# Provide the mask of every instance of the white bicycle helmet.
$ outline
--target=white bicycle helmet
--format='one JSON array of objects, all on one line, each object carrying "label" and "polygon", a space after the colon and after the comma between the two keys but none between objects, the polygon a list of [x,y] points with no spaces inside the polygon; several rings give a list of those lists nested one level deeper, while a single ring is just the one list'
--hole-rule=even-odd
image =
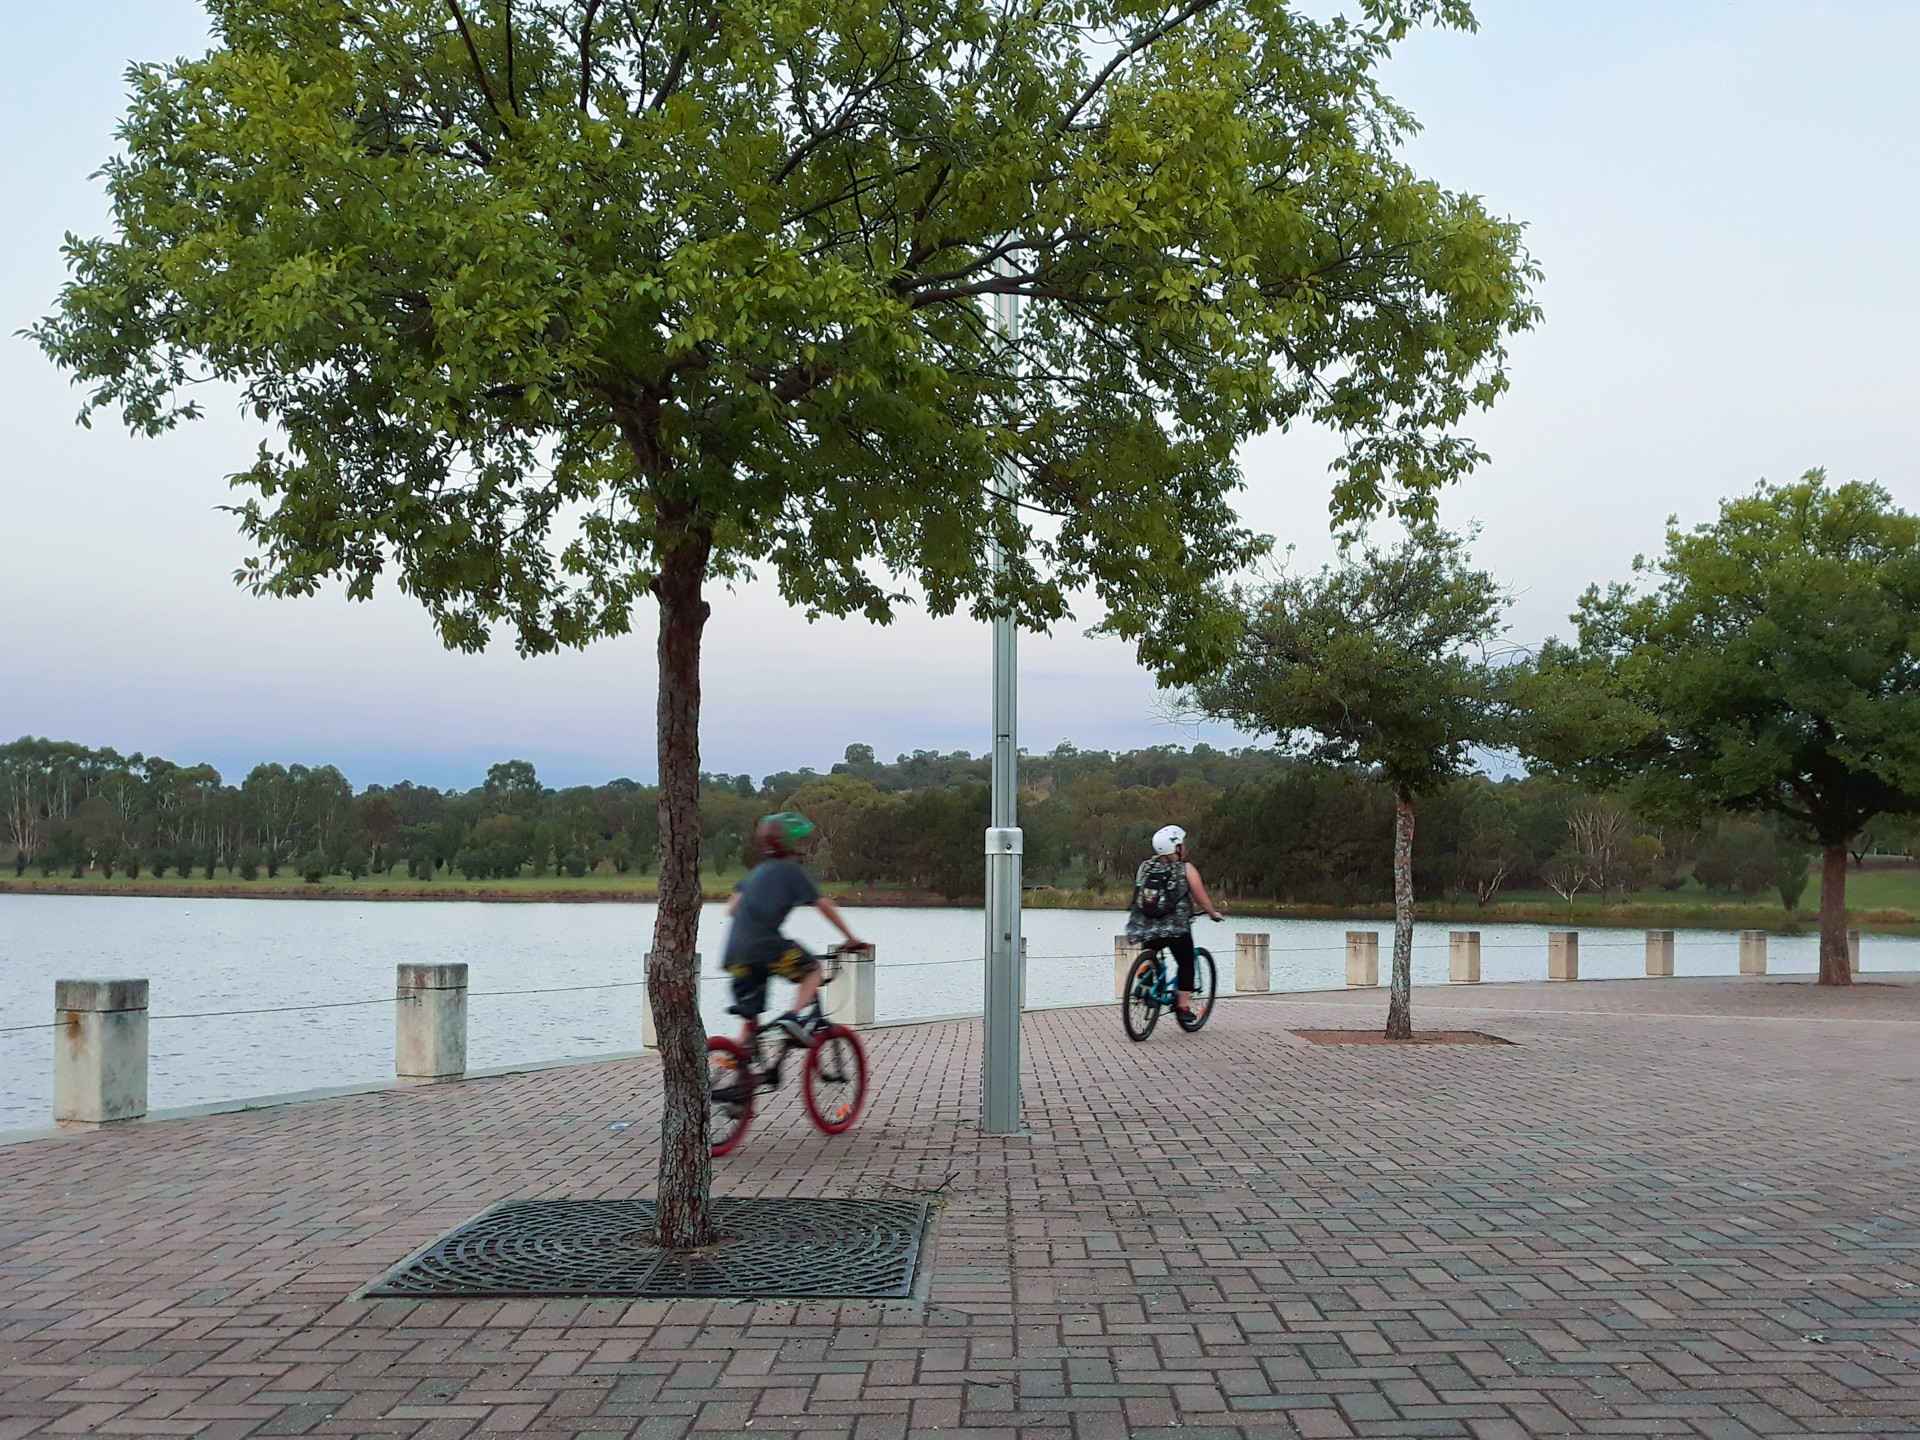
[{"label": "white bicycle helmet", "polygon": [[1157,855],[1171,855],[1179,848],[1184,845],[1187,837],[1184,829],[1176,825],[1168,825],[1155,832],[1152,838],[1153,849]]}]

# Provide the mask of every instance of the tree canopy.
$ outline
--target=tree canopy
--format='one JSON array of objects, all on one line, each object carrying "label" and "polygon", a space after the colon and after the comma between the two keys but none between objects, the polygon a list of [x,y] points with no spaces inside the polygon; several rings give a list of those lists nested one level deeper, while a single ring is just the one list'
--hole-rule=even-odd
[{"label": "tree canopy", "polygon": [[1284,748],[1323,762],[1374,769],[1399,794],[1415,796],[1438,789],[1472,768],[1474,751],[1503,744],[1509,731],[1500,677],[1482,651],[1502,633],[1507,596],[1491,574],[1469,568],[1460,538],[1422,525],[1389,551],[1365,546],[1345,563],[1311,575],[1292,575],[1240,591],[1245,636],[1231,663],[1193,688],[1199,707],[1251,734],[1273,735]]},{"label": "tree canopy", "polygon": [[[217,47],[205,57],[135,69],[124,151],[105,168],[118,235],[69,243],[74,279],[37,338],[131,426],[155,432],[197,412],[193,379],[232,380],[276,434],[239,480],[261,588],[302,594],[334,575],[363,597],[386,566],[431,608],[449,644],[475,648],[503,620],[530,651],[619,631],[683,527],[710,531],[712,574],[768,563],[791,601],[813,610],[887,617],[912,579],[935,611],[1010,602],[1033,624],[1061,617],[1075,588],[1091,587],[1113,626],[1178,664],[1169,623],[1197,610],[1150,603],[1134,582],[1142,564],[1186,594],[1250,557],[1255,543],[1228,508],[1235,441],[1264,427],[1316,419],[1347,437],[1334,506],[1347,519],[1389,503],[1416,510],[1477,455],[1450,427],[1501,389],[1502,336],[1533,318],[1518,228],[1412,174],[1394,153],[1412,120],[1376,88],[1387,46],[1417,20],[1469,23],[1464,4],[1370,2],[1359,21],[1318,22],[1275,3],[1036,5],[1013,13],[972,0],[880,7],[840,0],[776,9],[731,6],[211,0]],[[1029,302],[1018,345],[997,341],[979,302],[997,292]],[[1019,462],[1023,506],[995,509],[987,483],[1000,456]],[[996,593],[980,536],[998,530],[1015,571]]]}]

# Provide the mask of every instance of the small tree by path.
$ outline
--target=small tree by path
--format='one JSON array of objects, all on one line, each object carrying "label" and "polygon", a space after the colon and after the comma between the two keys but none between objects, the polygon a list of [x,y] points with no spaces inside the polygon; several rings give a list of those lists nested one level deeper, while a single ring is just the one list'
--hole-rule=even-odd
[{"label": "small tree by path", "polygon": [[1760,484],[1751,494],[1722,502],[1719,520],[1684,533],[1670,520],[1664,557],[1639,566],[1659,579],[1644,593],[1622,584],[1587,592],[1575,617],[1578,645],[1548,644],[1518,682],[1532,714],[1526,748],[1558,768],[1633,787],[1642,812],[1696,815],[1705,808],[1772,813],[1822,849],[1820,983],[1850,984],[1845,895],[1849,843],[1874,816],[1920,813],[1920,520],[1898,509],[1878,484],[1831,484],[1815,469],[1791,485]]},{"label": "small tree by path", "polygon": [[[194,381],[231,381],[272,433],[240,484],[240,524],[260,548],[241,578],[265,593],[303,596],[336,578],[363,600],[387,571],[427,607],[448,646],[477,650],[502,626],[531,654],[626,632],[646,600],[656,611],[659,899],[649,974],[667,1094],[657,1197],[661,1242],[692,1247],[709,1239],[706,1064],[692,968],[700,906],[699,687],[709,588],[764,567],[796,608],[885,622],[907,598],[1046,628],[1084,591],[1158,673],[1184,682],[1219,655],[1230,629],[1209,588],[1263,548],[1231,511],[1238,441],[1270,426],[1317,420],[1343,435],[1335,514],[1422,509],[1479,455],[1455,425],[1502,390],[1505,337],[1535,318],[1519,228],[1411,173],[1396,152],[1412,121],[1377,88],[1377,67],[1416,23],[1472,24],[1465,0],[1368,0],[1358,19],[1322,22],[1261,0],[874,4],[817,0],[788,5],[421,0],[208,0],[217,44],[206,57],[135,69],[123,153],[105,166],[116,235],[68,244],[73,277],[36,339],[134,429],[154,434],[196,414]],[[1023,302],[1017,341],[988,323],[994,296]]]},{"label": "small tree by path", "polygon": [[1469,569],[1462,540],[1430,526],[1419,526],[1392,551],[1368,550],[1312,577],[1288,577],[1242,594],[1244,634],[1239,650],[1224,669],[1193,687],[1201,709],[1325,762],[1366,766],[1378,772],[1395,794],[1393,865],[1395,926],[1387,1039],[1411,1037],[1411,956],[1414,920],[1412,861],[1416,802],[1470,770],[1474,750],[1503,744],[1508,728],[1499,675],[1478,653],[1501,633],[1507,597],[1489,573]]}]

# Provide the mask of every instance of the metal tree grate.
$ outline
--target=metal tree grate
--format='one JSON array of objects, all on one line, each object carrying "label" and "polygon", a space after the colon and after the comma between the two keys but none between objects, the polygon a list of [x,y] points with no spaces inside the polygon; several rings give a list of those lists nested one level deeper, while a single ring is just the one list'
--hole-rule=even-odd
[{"label": "metal tree grate", "polygon": [[508,1201],[489,1209],[391,1271],[365,1293],[371,1297],[857,1298],[910,1298],[930,1212],[926,1203],[889,1200],[723,1198],[712,1201],[718,1243],[694,1252],[665,1251],[649,1243],[655,1205],[649,1200]]}]

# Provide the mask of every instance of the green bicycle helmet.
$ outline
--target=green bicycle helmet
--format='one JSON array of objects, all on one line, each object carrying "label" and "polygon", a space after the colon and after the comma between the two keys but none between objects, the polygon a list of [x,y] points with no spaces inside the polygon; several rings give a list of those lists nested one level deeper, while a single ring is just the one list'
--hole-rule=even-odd
[{"label": "green bicycle helmet", "polygon": [[757,838],[771,855],[782,856],[794,854],[803,842],[814,833],[816,827],[805,816],[793,811],[785,811],[763,816],[756,829]]}]

